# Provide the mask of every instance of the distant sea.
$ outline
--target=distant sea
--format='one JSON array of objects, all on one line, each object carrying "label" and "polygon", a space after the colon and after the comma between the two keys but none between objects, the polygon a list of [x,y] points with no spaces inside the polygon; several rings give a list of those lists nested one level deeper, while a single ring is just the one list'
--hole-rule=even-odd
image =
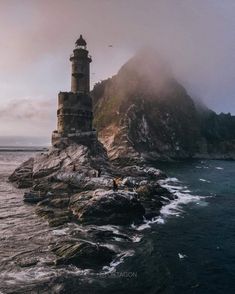
[{"label": "distant sea", "polygon": [[40,146],[31,146],[27,147],[23,146],[0,146],[0,152],[32,152],[45,151],[49,148],[46,147]]},{"label": "distant sea", "polygon": [[[132,230],[135,235],[134,242],[125,244],[120,260],[107,267],[101,272],[82,271],[75,267],[58,267],[50,265],[51,256],[48,244],[59,240],[72,231],[81,229],[76,225],[67,225],[59,229],[50,228],[47,223],[35,215],[33,206],[22,204],[23,191],[16,189],[7,181],[7,177],[18,165],[40,149],[30,150],[3,148],[0,153],[0,293],[81,293],[97,294],[110,293],[116,294],[127,293],[155,294],[159,293],[174,294],[235,294],[235,161],[188,161],[183,163],[155,164],[167,173],[169,178],[161,183],[178,196],[177,200],[165,204],[160,215],[151,222],[146,222],[138,227],[124,228],[127,234]],[[116,226],[110,226],[108,228],[116,231],[124,229]],[[27,260],[28,266],[20,266]]]}]

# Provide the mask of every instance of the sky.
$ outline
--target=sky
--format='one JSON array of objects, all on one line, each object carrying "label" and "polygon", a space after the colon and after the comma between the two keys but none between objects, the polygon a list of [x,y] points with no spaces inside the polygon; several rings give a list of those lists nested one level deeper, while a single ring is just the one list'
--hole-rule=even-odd
[{"label": "sky", "polygon": [[175,77],[184,85],[190,95],[201,99],[212,109],[218,112],[230,112],[235,115],[235,0],[229,0],[0,0],[0,136],[18,136],[45,137],[49,139],[51,133],[56,127],[56,117],[57,97],[58,91],[70,91],[70,64],[69,57],[72,52],[76,40],[82,33],[88,44],[88,48],[93,59],[91,66],[91,87],[97,82],[114,75],[125,62],[143,47],[155,47],[163,57],[168,60]]}]

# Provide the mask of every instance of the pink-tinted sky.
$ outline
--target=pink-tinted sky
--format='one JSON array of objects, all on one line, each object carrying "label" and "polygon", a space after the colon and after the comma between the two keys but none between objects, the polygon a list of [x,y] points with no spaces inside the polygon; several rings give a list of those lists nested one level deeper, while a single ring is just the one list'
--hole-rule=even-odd
[{"label": "pink-tinted sky", "polygon": [[88,48],[93,58],[93,62],[91,66],[91,75],[92,84],[115,74],[122,64],[138,50],[143,47],[150,46],[157,48],[162,55],[167,58],[176,76],[193,96],[198,97],[205,101],[207,105],[218,112],[222,111],[235,113],[235,0],[79,0],[0,0],[0,102],[0,135],[49,136],[56,124],[57,92],[69,90],[70,86],[70,67],[69,56],[80,33],[84,35],[88,43]]}]

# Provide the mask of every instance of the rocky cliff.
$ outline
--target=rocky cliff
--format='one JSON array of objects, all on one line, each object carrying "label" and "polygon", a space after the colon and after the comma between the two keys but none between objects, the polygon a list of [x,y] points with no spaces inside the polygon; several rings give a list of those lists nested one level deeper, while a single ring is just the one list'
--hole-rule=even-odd
[{"label": "rocky cliff", "polygon": [[178,83],[165,63],[153,52],[145,52],[138,54],[123,65],[117,74],[111,78],[96,84],[92,93],[94,103],[95,125],[99,133],[99,138],[106,148],[111,159],[135,160],[139,158],[146,159],[164,159],[209,158],[235,158],[235,117],[223,114],[219,115],[203,106],[196,105],[183,86]]}]

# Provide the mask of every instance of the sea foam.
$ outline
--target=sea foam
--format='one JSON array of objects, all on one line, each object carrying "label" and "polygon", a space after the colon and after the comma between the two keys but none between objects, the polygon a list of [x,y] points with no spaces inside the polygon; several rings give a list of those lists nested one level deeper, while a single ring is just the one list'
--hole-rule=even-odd
[{"label": "sea foam", "polygon": [[165,224],[166,219],[171,216],[178,217],[183,213],[183,209],[182,206],[187,204],[191,202],[197,202],[197,203],[206,197],[189,194],[190,190],[186,187],[188,186],[181,185],[181,182],[176,178],[168,178],[166,179],[158,181],[160,185],[165,188],[174,195],[177,197],[162,207],[160,211],[160,215],[156,217],[151,220],[144,220],[144,223],[137,227],[132,225],[132,227],[140,231],[151,228],[152,223],[153,224]]}]

